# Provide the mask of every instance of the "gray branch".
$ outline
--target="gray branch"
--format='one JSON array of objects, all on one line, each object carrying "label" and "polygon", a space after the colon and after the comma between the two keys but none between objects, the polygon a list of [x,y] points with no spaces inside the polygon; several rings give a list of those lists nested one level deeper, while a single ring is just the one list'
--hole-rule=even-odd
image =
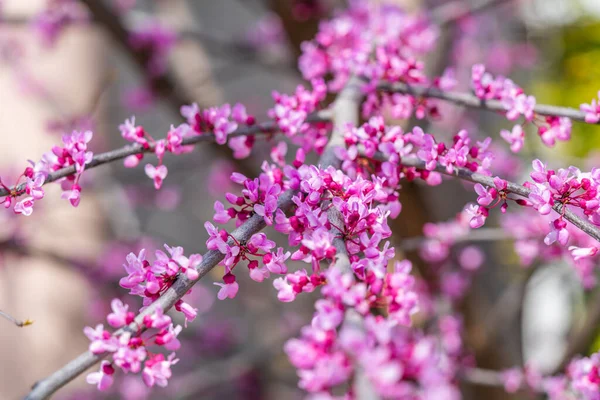
[{"label": "gray branch", "polygon": [[[506,110],[500,100],[482,100],[473,94],[468,92],[446,91],[435,88],[417,85],[410,85],[403,83],[379,83],[378,89],[385,92],[389,92],[407,94],[419,97],[434,98],[443,100],[467,107],[476,108],[492,111],[500,111],[505,112]],[[585,122],[585,113],[577,109],[566,107],[562,107],[551,105],[537,104],[533,110],[538,114],[548,116],[568,117],[573,120],[581,122]]]},{"label": "gray branch", "polygon": [[[206,274],[223,260],[224,255],[217,250],[209,250],[203,256],[203,261],[198,267],[199,277],[193,281],[188,280],[184,275],[179,275],[171,287],[157,300],[136,316],[135,321],[128,326],[115,332],[115,335],[119,335],[126,331],[134,333],[138,333],[143,326],[143,320],[146,315],[151,315],[159,308],[166,312],[180,299]],[[89,350],[82,354],[51,375],[35,384],[32,390],[24,399],[28,400],[38,400],[45,399],[98,362],[109,354],[94,355]],[[255,214],[230,234],[238,241],[248,241],[252,235],[260,231],[266,226],[263,217]],[[90,167],[94,167],[98,165],[123,158],[129,155],[150,151],[151,149],[146,150],[137,145],[133,145],[110,152],[97,155]],[[229,136],[237,136],[258,133],[266,131],[273,132],[276,128],[275,124],[262,124],[262,125],[239,129]],[[323,168],[331,165],[335,167],[339,166],[339,162],[333,152],[333,147],[328,145],[319,163]],[[292,198],[295,191],[287,191],[278,198],[278,208],[285,212],[289,211],[293,205]],[[204,135],[185,139],[184,144],[194,144],[203,141],[214,140],[214,135]],[[56,172],[56,176],[51,176],[51,181],[75,172],[68,168]],[[311,116],[311,121],[320,121],[327,117],[327,111]],[[343,103],[347,97],[341,95],[339,102]],[[234,240],[230,239],[229,243],[233,246]],[[358,89],[358,84],[354,88]],[[337,100],[334,107],[338,104]]]},{"label": "gray branch", "polygon": [[[565,219],[596,240],[600,242],[600,229],[588,221],[588,220],[577,215],[566,207],[561,203],[556,202],[552,208],[559,214],[564,216]],[[473,172],[465,168],[455,167],[452,173],[448,173],[445,167],[438,163],[434,171],[447,175],[455,177],[475,183],[479,183],[486,186],[495,187],[492,177]],[[513,193],[523,197],[527,198],[531,192],[527,187],[511,182],[507,182],[507,192]],[[425,162],[419,159],[415,156],[408,156],[401,159],[401,165],[425,170]],[[378,153],[373,158],[383,161],[387,160],[384,154]]]},{"label": "gray branch", "polygon": [[[86,170],[105,164],[123,159],[129,156],[146,153],[153,153],[155,145],[151,143],[147,149],[138,144],[132,144],[116,149],[95,155],[90,163],[85,166]],[[229,138],[241,136],[276,133],[278,129],[276,123],[271,121],[263,123],[240,128],[228,135]],[[215,137],[214,133],[206,133],[196,136],[183,138],[182,145],[193,145],[206,142],[215,142]],[[76,172],[74,165],[49,173],[44,184],[50,183],[62,178],[72,175]],[[307,121],[312,123],[328,121],[330,114],[329,110],[323,110],[313,114],[308,117]],[[10,189],[21,193],[25,188],[27,184],[23,183]],[[0,197],[5,196],[11,193],[0,186]]]}]

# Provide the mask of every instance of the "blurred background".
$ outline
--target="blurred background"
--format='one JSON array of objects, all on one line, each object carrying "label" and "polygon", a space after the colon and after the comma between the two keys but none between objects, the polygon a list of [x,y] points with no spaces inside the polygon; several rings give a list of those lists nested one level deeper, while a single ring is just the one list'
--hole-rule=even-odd
[{"label": "blurred background", "polygon": [[[312,38],[321,22],[347,3],[342,0],[80,0],[0,0],[0,175],[4,184],[11,185],[30,159],[35,160],[59,141],[62,131],[92,129],[95,134],[91,147],[95,153],[125,145],[117,127],[133,114],[153,137],[164,137],[170,125],[182,122],[179,106],[196,101],[201,107],[240,102],[261,122],[272,105],[271,91],[291,93],[302,80],[295,63],[303,41]],[[83,201],[76,210],[60,197],[60,191],[53,186],[30,218],[0,212],[0,308],[19,318],[35,319],[33,326],[19,329],[0,319],[0,399],[20,399],[32,384],[87,349],[88,342],[81,329],[104,321],[112,298],[120,297],[133,307],[138,304],[118,285],[126,253],[161,248],[163,243],[183,246],[187,253],[204,252],[207,235],[202,224],[213,216],[213,203],[235,189],[227,180],[233,170],[254,177],[272,147],[268,140],[259,141],[249,159],[234,160],[229,148],[201,144],[192,154],[165,158],[170,174],[159,192],[140,168],[126,169],[119,163],[85,172]],[[555,371],[573,347],[573,337],[588,328],[587,336],[577,342],[577,351],[587,353],[600,345],[596,332],[600,316],[595,285],[582,286],[580,273],[558,257],[540,256],[526,264],[510,237],[480,237],[453,247],[447,259],[428,262],[418,247],[402,246],[407,238],[422,238],[424,223],[451,220],[474,195],[470,187],[450,180],[439,189],[408,183],[402,190],[403,211],[392,227],[394,245],[416,264],[426,292],[429,270],[455,274],[455,258],[473,245],[485,255],[478,273],[456,275],[469,288],[466,297],[454,299],[464,317],[466,346],[479,366],[497,370],[530,363],[545,372]],[[270,282],[257,283],[240,273],[240,291],[235,300],[218,301],[216,295],[223,270],[217,268],[193,289],[189,302],[199,309],[199,316],[183,334],[178,363],[168,389],[147,389],[139,376],[122,376],[109,394],[99,393],[81,377],[56,394],[56,399],[303,399],[295,373],[282,350],[283,343],[311,319],[314,297],[301,296],[291,304],[280,303]],[[499,0],[479,13],[459,19],[442,30],[439,48],[428,62],[430,76],[440,75],[447,66],[455,67],[460,90],[469,90],[471,65],[484,62],[492,73],[509,76],[542,103],[577,107],[595,97],[600,83],[600,2],[596,0]],[[556,166],[574,165],[588,170],[600,160],[600,129],[595,125],[575,124],[571,141],[549,150],[533,137],[519,159],[504,148],[501,175],[521,183],[528,172],[528,160],[541,156]],[[461,128],[491,136],[509,127],[504,117],[443,104],[440,121],[394,121],[407,127],[418,123],[432,133],[449,138]],[[133,48],[126,38],[129,31],[164,37],[164,65],[157,65],[155,74],[148,71],[148,55]],[[469,7],[479,3],[474,0],[431,1],[396,0],[412,13],[450,4]],[[500,389],[464,384],[464,398],[510,398]]]}]

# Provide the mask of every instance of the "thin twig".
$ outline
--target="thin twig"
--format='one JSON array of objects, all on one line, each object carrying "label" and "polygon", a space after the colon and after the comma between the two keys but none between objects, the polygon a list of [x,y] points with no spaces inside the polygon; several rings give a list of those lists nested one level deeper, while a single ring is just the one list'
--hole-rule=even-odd
[{"label": "thin twig", "polygon": [[[216,250],[209,250],[203,256],[203,260],[197,269],[200,275],[192,282],[183,275],[179,275],[171,287],[157,300],[137,315],[133,323],[114,333],[118,336],[125,332],[139,333],[143,326],[144,316],[151,315],[159,309],[166,312],[180,299],[203,277],[223,260],[225,255]],[[47,398],[63,386],[108,355],[108,354],[97,355],[87,351],[44,379],[35,384],[31,392],[26,396],[26,400],[38,400]],[[252,235],[263,229],[267,225],[262,217],[255,214],[230,234],[237,242],[249,240]],[[287,191],[278,198],[278,207],[286,213],[293,205],[293,191]],[[230,238],[229,244],[234,245],[234,239]]]},{"label": "thin twig", "polygon": [[34,320],[27,319],[23,321],[17,319],[13,317],[9,314],[1,310],[0,311],[0,317],[2,317],[11,322],[18,327],[24,327],[33,324]]},{"label": "thin twig", "polygon": [[[86,170],[105,164],[123,159],[131,155],[150,153],[154,151],[154,144],[151,144],[146,148],[138,144],[133,144],[95,155],[90,163],[85,166]],[[273,122],[267,122],[239,128],[227,137],[234,137],[261,134],[270,134],[277,131],[277,125]],[[215,142],[215,137],[214,133],[210,132],[195,136],[184,138],[181,145],[193,145],[204,142]],[[74,174],[76,170],[74,165],[49,173],[44,183],[46,184]],[[324,110],[311,115],[306,122],[321,122],[329,120],[329,110]],[[23,183],[10,189],[21,193],[25,188],[27,184]],[[5,196],[11,193],[7,189],[0,187],[0,196]]]},{"label": "thin twig", "polygon": [[[192,282],[183,275],[179,275],[173,284],[162,296],[136,316],[134,322],[114,333],[118,336],[125,332],[130,332],[137,335],[144,328],[143,321],[145,316],[153,314],[156,310],[160,309],[166,312],[180,299],[203,277],[223,260],[225,255],[216,250],[209,250],[203,256],[203,260],[197,268],[200,276]],[[26,396],[25,400],[37,400],[46,399],[56,391],[108,355],[104,354],[98,355],[86,351],[52,374],[34,385],[31,392]],[[229,244],[234,245],[234,239],[238,242],[249,240],[252,235],[263,229],[267,225],[262,217],[255,214],[231,233]],[[292,198],[295,192],[290,190],[282,194],[278,200],[278,208],[285,212],[289,211],[294,205]],[[338,161],[331,147],[329,151],[325,151],[319,162],[322,167],[333,165]],[[118,157],[113,155],[117,160],[125,156],[119,153]],[[138,146],[135,154],[141,152]],[[198,142],[197,137],[189,139],[196,139],[194,143]],[[183,144],[193,144],[188,142]]]},{"label": "thin twig", "polygon": [[[431,87],[416,85],[408,85],[404,83],[380,83],[377,89],[387,92],[409,94],[415,96],[429,98],[435,98],[451,102],[465,107],[476,108],[492,111],[507,111],[501,100],[484,100],[480,99],[472,93],[466,92],[446,91]],[[536,104],[534,111],[538,114],[548,116],[568,117],[573,120],[581,122],[585,122],[585,112],[572,108],[541,104]]]},{"label": "thin twig", "polygon": [[[568,221],[596,240],[600,242],[600,229],[585,219],[577,215],[562,204],[557,202],[552,207],[558,214],[563,216]],[[477,183],[490,187],[495,187],[492,177],[473,172],[465,168],[455,167],[451,173],[448,173],[445,166],[437,164],[434,170],[442,174],[459,178],[470,182]],[[506,191],[527,198],[531,192],[528,188],[512,182],[508,182]],[[418,159],[415,155],[402,158],[401,163],[403,166],[412,167],[425,170],[425,161]],[[386,161],[387,159],[382,153],[376,153],[374,158],[381,161]]]}]

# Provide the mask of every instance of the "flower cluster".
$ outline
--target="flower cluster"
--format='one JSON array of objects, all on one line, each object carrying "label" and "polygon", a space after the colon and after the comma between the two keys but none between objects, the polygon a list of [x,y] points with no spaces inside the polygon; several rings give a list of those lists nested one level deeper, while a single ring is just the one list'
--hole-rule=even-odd
[{"label": "flower cluster", "polygon": [[502,374],[505,390],[509,393],[514,393],[518,390],[544,394],[550,399],[577,399],[596,400],[600,399],[600,353],[594,353],[589,357],[577,358],[571,361],[567,367],[565,374],[560,374],[552,376],[544,376],[538,371],[530,365],[526,365],[525,368],[514,368],[504,371]]},{"label": "flower cluster", "polygon": [[[511,80],[499,75],[494,78],[480,63],[472,67],[471,80],[476,96],[483,100],[500,100],[506,112],[506,118],[513,122],[523,115],[526,122],[532,122],[537,126],[539,134],[544,144],[550,147],[554,146],[557,140],[569,141],[571,132],[571,120],[565,117],[543,116],[535,113],[536,100],[533,96],[525,94],[523,90]],[[522,149],[524,141],[524,134],[522,125],[515,125],[511,131],[501,130],[501,137],[509,143],[513,152],[518,152]]]},{"label": "flower cluster", "polygon": [[[144,151],[153,150],[158,160],[158,165],[146,164],[145,169],[146,175],[153,180],[155,188],[159,190],[168,173],[168,169],[163,163],[163,159],[166,152],[177,154],[187,153],[193,150],[193,146],[184,144],[184,139],[202,135],[214,135],[217,144],[227,144],[227,136],[238,129],[239,124],[251,125],[255,123],[254,117],[248,115],[244,106],[238,103],[233,108],[228,104],[218,107],[207,108],[201,113],[197,103],[191,105],[181,107],[181,113],[187,119],[187,123],[182,123],[176,127],[171,126],[165,139],[156,140],[146,132],[142,126],[136,126],[134,117],[125,121],[119,128],[122,136],[125,140],[140,145]],[[253,136],[240,136],[229,140],[229,145],[234,151],[235,158],[242,158],[249,155],[253,141]],[[124,165],[129,168],[137,166],[145,155],[141,152],[125,158]]]},{"label": "flower cluster", "polygon": [[[166,253],[157,249],[155,253],[155,259],[151,264],[146,258],[146,252],[143,248],[138,255],[131,253],[126,257],[126,263],[124,267],[128,275],[122,278],[119,283],[121,287],[128,289],[130,294],[142,297],[144,306],[148,306],[162,295],[173,283],[177,274],[182,274],[191,280],[197,279],[199,275],[196,269],[202,261],[202,256],[198,254],[193,254],[187,257],[183,254],[183,247],[170,247],[165,244]],[[180,298],[175,305],[176,310],[184,314],[186,321],[192,321],[196,316],[196,310]]]},{"label": "flower cluster", "polygon": [[[17,180],[16,185],[11,189],[0,181],[0,185],[9,193],[2,202],[6,208],[10,207],[16,198],[24,194],[29,195],[14,204],[14,212],[27,216],[31,215],[35,201],[44,197],[44,191],[42,187],[50,173],[68,167],[74,167],[75,173],[58,180],[63,190],[62,198],[68,199],[75,208],[80,202],[81,187],[78,182],[87,164],[92,161],[93,153],[87,147],[94,134],[90,131],[81,132],[73,131],[70,135],[66,134],[62,136],[63,147],[53,146],[52,150],[44,154],[41,160],[36,163],[30,161],[31,167],[27,167],[23,173]],[[24,189],[21,183],[24,179]]]},{"label": "flower cluster", "polygon": [[385,109],[389,109],[394,117],[406,119],[414,112],[419,119],[426,116],[439,117],[437,101],[408,95],[382,93],[377,91],[377,84],[381,82],[401,82],[409,84],[426,84],[447,90],[453,88],[456,83],[453,72],[450,68],[441,76],[430,82],[425,73],[424,64],[420,59],[432,49],[438,34],[437,28],[420,16],[409,15],[397,7],[390,6],[372,7],[363,2],[353,1],[348,11],[331,20],[321,23],[319,32],[313,41],[303,43],[299,66],[304,78],[309,80],[331,77],[327,84],[330,91],[336,92],[341,90],[351,75],[362,77],[367,83],[363,89],[367,95],[362,114],[366,117]]},{"label": "flower cluster", "polygon": [[[435,100],[378,91],[381,82],[400,83],[450,90],[457,84],[452,68],[432,80],[426,77],[422,57],[433,48],[438,32],[428,21],[390,6],[372,6],[362,1],[352,1],[349,10],[322,24],[314,41],[303,43],[300,69],[312,87],[299,86],[292,95],[273,92],[274,106],[267,112],[272,122],[249,129],[257,123],[241,104],[200,109],[196,103],[180,108],[186,122],[170,128],[165,138],[155,140],[132,118],[119,127],[123,138],[133,145],[124,165],[135,168],[149,151],[157,155],[158,165],[146,164],[144,169],[158,190],[169,172],[163,161],[165,153],[180,154],[192,151],[191,143],[205,137],[230,146],[236,158],[248,157],[254,144],[253,132],[280,130],[297,149],[292,163],[286,163],[288,143],[281,141],[271,149],[272,163],[265,161],[256,179],[234,172],[229,179],[240,188],[225,194],[228,205],[215,201],[213,221],[206,221],[208,256],[184,255],[184,248],[166,246],[148,260],[145,249],[126,255],[125,275],[118,284],[143,300],[138,318],[120,299],[113,299],[106,321],[116,332],[105,329],[103,324],[85,328],[92,354],[107,356],[97,372],[88,375],[87,381],[104,391],[112,385],[116,370],[141,374],[146,386],[167,386],[180,344],[178,337],[181,331],[156,303],[180,279],[196,281],[219,260],[224,269],[217,296],[220,300],[235,298],[239,290],[236,273],[245,264],[251,279],[260,283],[276,274],[273,284],[280,302],[293,302],[301,293],[320,292],[310,324],[304,327],[299,338],[289,340],[284,348],[300,378],[299,386],[317,398],[333,398],[332,393],[348,389],[343,398],[355,396],[359,377],[364,376],[377,395],[386,398],[458,399],[461,371],[473,363],[463,348],[462,320],[453,314],[453,307],[467,292],[472,276],[485,262],[483,252],[475,246],[456,246],[471,230],[483,226],[492,207],[506,213],[510,199],[536,215],[528,225],[518,224],[506,229],[515,239],[516,252],[527,264],[537,257],[559,257],[569,253],[586,286],[595,282],[592,274],[599,246],[566,223],[564,211],[568,206],[595,225],[600,225],[600,169],[585,173],[575,168],[550,170],[539,160],[534,161],[527,200],[509,197],[514,185],[492,174],[491,138],[477,140],[462,129],[446,143],[417,127],[405,132],[402,128],[386,126],[383,113],[389,110],[394,118],[437,117],[440,113]],[[426,225],[419,247],[421,258],[430,264],[422,279],[412,274],[412,262],[397,259],[388,221],[401,213],[402,206],[399,189],[402,181],[422,180],[431,187],[442,183],[442,174],[485,178],[489,186],[474,184],[477,201],[469,204],[451,221]],[[55,146],[41,161],[26,169],[13,189],[1,184],[9,193],[3,201],[8,208],[16,197],[28,193],[28,197],[14,205],[14,212],[30,215],[35,201],[45,196],[42,187],[52,172],[70,166],[76,173],[62,179],[64,196],[76,207],[80,198],[79,178],[93,158],[87,147],[93,133],[77,131],[63,137],[63,147]],[[523,119],[536,125],[543,142],[549,146],[570,136],[571,121],[567,118],[535,114],[536,101],[508,78],[491,76],[481,64],[472,68],[472,84],[477,98],[500,101],[509,120]],[[361,112],[370,119],[359,127],[348,125],[334,133],[343,135],[344,145],[333,149],[342,167],[305,164],[309,152],[323,153],[332,124],[308,120],[322,109],[328,91],[341,92],[352,76],[362,79],[364,99]],[[597,399],[600,358],[596,355],[572,362],[565,376],[544,378],[533,369],[505,371],[505,387],[510,392],[524,387],[558,397],[572,393]],[[130,45],[147,56],[150,76],[164,74],[164,58],[176,40],[173,32],[154,26],[130,35]],[[244,228],[231,232],[213,225],[233,223],[238,227],[250,220],[285,235],[289,251],[263,233],[239,234]],[[500,132],[515,153],[524,147],[523,124]],[[198,311],[181,298],[173,305],[189,322],[195,319]],[[595,101],[582,107],[589,122],[597,122],[600,117]],[[291,260],[302,266],[294,270]]]},{"label": "flower cluster", "polygon": [[[170,317],[164,314],[160,308],[152,314],[145,317],[139,330],[144,332],[140,335],[133,335],[128,325],[134,323],[134,315],[120,299],[114,299],[111,304],[112,312],[107,317],[108,324],[114,328],[125,328],[117,335],[105,330],[103,325],[99,324],[95,328],[85,327],[84,332],[91,342],[88,350],[94,354],[103,354],[110,353],[112,359],[102,361],[99,372],[90,373],[87,377],[87,382],[96,385],[99,390],[108,390],[113,383],[116,368],[120,368],[125,373],[137,373],[141,371],[144,383],[149,387],[156,385],[166,387],[171,376],[171,366],[178,362],[173,351],[179,349],[180,343],[176,336],[183,330],[181,326],[174,327]],[[172,353],[165,358],[164,354],[151,352],[147,346],[159,346]]]},{"label": "flower cluster", "polygon": [[[530,188],[529,204],[542,215],[550,214],[554,206],[559,204],[563,207],[572,206],[579,208],[589,221],[600,226],[600,200],[598,187],[600,183],[600,170],[594,167],[590,173],[582,173],[578,168],[572,167],[565,169],[552,170],[547,168],[545,164],[536,159],[532,163],[534,171],[530,175],[533,182],[526,182],[526,186]],[[557,241],[562,245],[566,245],[570,235],[566,229],[566,223],[562,214],[552,222],[552,229],[543,242],[550,244]]]},{"label": "flower cluster", "polygon": [[[383,281],[367,280],[356,283],[352,273],[345,274],[332,267],[326,273],[326,283],[322,289],[323,298],[315,304],[316,310],[310,325],[304,328],[301,337],[287,342],[285,349],[293,365],[297,368],[300,379],[299,387],[312,393],[326,393],[337,386],[348,381],[352,375],[363,369],[378,393],[384,396],[393,396],[403,390],[407,393],[418,390],[420,384],[427,384],[422,381],[408,388],[406,383],[416,378],[406,366],[411,365],[410,357],[406,350],[420,340],[406,329],[411,323],[410,315],[416,312],[416,295],[412,289],[414,280],[409,274],[411,265],[407,260],[396,264],[395,271],[387,275]],[[370,307],[379,303],[388,305],[388,317],[369,315]],[[364,317],[364,325],[350,322],[347,317],[351,312]],[[427,366],[421,363],[422,369],[435,368],[434,364]],[[435,352],[434,348],[427,346],[428,350]]]},{"label": "flower cluster", "polygon": [[386,80],[393,82],[417,83],[425,81],[424,66],[418,57],[431,50],[437,37],[437,29],[419,17],[412,16],[394,6],[370,7],[367,3],[355,1],[348,10],[329,21],[322,22],[318,33],[313,41],[303,43],[299,66],[305,79],[325,78],[328,74],[332,77],[328,84],[329,89],[336,92],[342,89],[351,75],[363,76],[371,82]]},{"label": "flower cluster", "polygon": [[[283,274],[287,272],[285,262],[290,256],[290,252],[285,252],[283,248],[276,248],[275,242],[268,239],[264,233],[256,233],[246,242],[240,241],[223,229],[218,229],[210,222],[206,222],[205,227],[209,235],[206,247],[211,250],[217,250],[225,255],[223,263],[225,267],[224,283],[215,283],[222,287],[218,295],[220,299],[235,297],[239,288],[232,270],[242,260],[247,261],[250,277],[255,281],[260,282],[269,277],[270,273]],[[226,210],[224,206],[220,201],[216,201],[214,206],[215,214],[213,220],[218,223],[226,223],[233,218],[238,226],[254,214],[260,215],[268,225],[273,225],[276,220],[276,211],[281,212],[277,207],[277,200],[284,187],[282,170],[264,163],[263,168],[264,172],[257,178],[253,180],[238,173],[232,174],[231,181],[243,186],[240,197],[232,193],[227,193],[226,198],[232,206]],[[257,259],[252,259],[248,256],[253,256],[262,260],[262,267]]]},{"label": "flower cluster", "polygon": [[274,100],[274,107],[268,110],[268,116],[274,120],[282,133],[291,138],[293,143],[302,147],[304,151],[309,151],[314,150],[320,153],[327,143],[328,123],[314,124],[307,123],[308,115],[320,109],[320,103],[324,100],[327,93],[327,89],[322,79],[313,79],[311,82],[312,90],[307,90],[300,84],[293,95],[282,94],[278,92],[274,91],[272,95]]},{"label": "flower cluster", "polygon": [[[174,326],[170,317],[163,314],[162,308],[157,308],[152,313],[145,315],[142,321],[135,321],[133,312],[120,299],[114,299],[111,304],[112,311],[107,317],[107,321],[110,326],[121,330],[115,333],[109,333],[101,323],[94,328],[86,327],[84,332],[91,342],[89,350],[95,354],[111,353],[112,362],[104,361],[99,371],[88,375],[88,382],[97,385],[100,390],[106,390],[112,383],[116,366],[125,372],[142,373],[143,379],[147,386],[166,386],[171,374],[170,367],[178,361],[173,352],[167,358],[161,353],[154,353],[148,350],[147,346],[156,345],[172,352],[181,346],[177,337],[182,330],[182,326]],[[171,287],[178,275],[184,275],[191,280],[197,279],[199,275],[197,268],[202,261],[202,256],[196,253],[186,257],[182,248],[165,245],[166,253],[157,249],[155,259],[151,264],[146,257],[146,250],[142,249],[138,255],[131,253],[127,255],[124,267],[128,275],[120,280],[119,284],[124,288],[128,289],[130,294],[142,297],[144,309],[149,306]],[[186,323],[196,318],[196,310],[181,298],[173,306],[185,316]]]},{"label": "flower cluster", "polygon": [[[197,104],[195,103],[189,106],[182,106],[181,113],[186,119],[194,134],[200,135],[206,132],[212,132],[215,137],[215,141],[219,144],[225,144],[227,141],[227,136],[237,130],[240,125],[244,125],[251,126],[255,124],[255,118],[247,113],[246,108],[242,104],[238,103],[232,107],[228,104],[218,107],[214,107],[206,109],[201,112]],[[229,139],[229,145],[234,151],[235,158],[244,158],[248,156],[254,142],[254,136],[241,136]]]}]

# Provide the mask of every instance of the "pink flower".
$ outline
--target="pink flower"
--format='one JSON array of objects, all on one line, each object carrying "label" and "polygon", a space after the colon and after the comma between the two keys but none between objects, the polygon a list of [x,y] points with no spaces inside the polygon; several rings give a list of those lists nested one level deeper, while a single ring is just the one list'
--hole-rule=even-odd
[{"label": "pink flower", "polygon": [[145,384],[150,387],[154,386],[155,384],[161,387],[166,387],[168,384],[168,379],[170,379],[172,374],[171,370],[171,366],[177,363],[179,360],[175,358],[175,354],[171,353],[166,361],[163,354],[156,354],[147,360],[142,375]]},{"label": "pink flower", "polygon": [[547,245],[550,245],[555,242],[558,241],[561,245],[566,246],[570,235],[566,228],[567,224],[560,216],[559,218],[555,220],[550,223],[552,230],[548,233],[544,239],[544,243]]},{"label": "pink flower", "polygon": [[465,208],[466,213],[470,215],[471,217],[469,224],[471,228],[476,229],[484,225],[486,219],[488,215],[488,211],[487,208],[473,204],[468,204]]},{"label": "pink flower", "polygon": [[223,300],[226,298],[233,298],[236,296],[239,289],[239,286],[235,279],[235,275],[228,273],[223,278],[224,283],[215,283],[213,284],[222,287],[219,291],[217,296],[219,300]]},{"label": "pink flower", "polygon": [[160,165],[156,167],[151,164],[145,164],[145,173],[149,178],[153,179],[154,183],[155,189],[160,189],[163,181],[166,177],[168,172],[166,165]]},{"label": "pink flower", "polygon": [[331,330],[337,328],[342,323],[344,316],[344,310],[342,306],[327,299],[319,299],[315,304],[316,312],[312,321],[312,326],[317,329],[326,330]]},{"label": "pink flower", "polygon": [[518,368],[514,368],[503,371],[502,378],[505,390],[509,393],[515,393],[521,386],[523,384],[524,378],[523,372]]},{"label": "pink flower", "polygon": [[482,186],[480,183],[475,184],[474,189],[478,195],[477,202],[482,206],[489,206],[496,197],[498,192],[492,188],[488,189]]},{"label": "pink flower", "polygon": [[503,139],[509,143],[512,152],[517,153],[522,149],[524,142],[524,133],[521,125],[515,125],[512,130],[512,132],[505,130],[501,130],[500,135]]},{"label": "pink flower", "polygon": [[105,360],[101,362],[100,370],[98,372],[94,372],[87,375],[86,380],[88,384],[93,384],[97,385],[98,390],[103,391],[108,390],[112,385],[114,380],[113,375],[115,371],[110,362]]},{"label": "pink flower", "polygon": [[277,253],[267,253],[263,258],[263,262],[270,272],[277,274],[283,274],[287,273],[287,268],[284,262],[289,258],[291,253],[289,251],[284,253],[283,248],[280,247],[277,249]]},{"label": "pink flower", "polygon": [[504,97],[504,107],[508,110],[506,114],[507,118],[512,121],[516,120],[520,115],[524,115],[527,121],[531,121],[533,118],[536,101],[534,96],[528,96],[524,94],[519,94],[513,97]]},{"label": "pink flower", "polygon": [[233,108],[232,111],[232,119],[239,124],[243,124],[252,125],[254,122],[254,117],[248,115],[246,109],[244,105],[240,103],[236,103]]},{"label": "pink flower", "polygon": [[93,354],[100,354],[106,352],[115,352],[118,348],[118,339],[113,336],[110,332],[104,330],[104,326],[102,324],[98,324],[95,329],[88,327],[84,327],[84,333],[91,341],[89,349]]},{"label": "pink flower", "polygon": [[[585,112],[585,120],[587,123],[594,124],[598,123],[600,120],[600,101],[598,102],[593,98],[590,104],[584,104],[586,103],[580,105],[580,110]],[[600,90],[598,93],[598,98],[600,98]]]},{"label": "pink flower", "polygon": [[220,201],[215,201],[214,207],[215,213],[214,217],[213,215],[213,220],[219,223],[227,223],[232,217],[225,209],[223,205]]},{"label": "pink flower", "polygon": [[285,302],[290,302],[295,299],[297,294],[294,290],[292,286],[287,280],[286,278],[281,277],[273,280],[273,285],[278,292],[277,296],[280,301]]},{"label": "pink flower", "polygon": [[239,136],[230,138],[228,142],[228,146],[234,151],[234,159],[242,159],[247,157],[251,154],[252,146],[254,142],[253,136]]},{"label": "pink flower", "polygon": [[142,362],[147,358],[147,352],[144,346],[136,346],[139,342],[138,338],[132,338],[131,332],[123,332],[118,338],[118,348],[113,354],[114,364],[126,372],[132,372],[136,373],[141,370]]},{"label": "pink flower", "polygon": [[184,314],[187,324],[187,321],[192,321],[196,318],[197,314],[197,309],[192,307],[191,305],[187,303],[180,299],[176,302],[175,307],[176,310],[181,312]]},{"label": "pink flower", "polygon": [[260,251],[268,252],[276,246],[275,242],[267,238],[266,234],[261,232],[253,235],[247,243],[247,247],[250,252],[254,254]]},{"label": "pink flower", "polygon": [[148,328],[162,329],[172,324],[171,318],[167,315],[164,315],[162,308],[158,307],[154,313],[145,316],[143,321],[145,326]]},{"label": "pink flower", "polygon": [[132,322],[135,316],[133,312],[128,311],[129,307],[128,305],[124,305],[122,301],[114,298],[111,303],[112,313],[108,314],[107,318],[108,324],[115,328],[120,328]]},{"label": "pink flower", "polygon": [[26,192],[28,194],[36,200],[42,199],[44,196],[44,191],[42,187],[45,181],[46,177],[46,173],[37,172],[39,173],[35,173],[34,177],[27,177]]},{"label": "pink flower", "polygon": [[545,119],[548,126],[543,125],[539,126],[538,132],[544,144],[550,147],[554,146],[557,140],[566,141],[570,140],[572,124],[571,119],[564,117],[545,116]]},{"label": "pink flower", "polygon": [[155,338],[155,342],[157,345],[165,347],[167,350],[174,351],[179,349],[181,345],[180,341],[177,338],[181,332],[183,328],[179,325],[174,328],[171,322],[169,325],[159,331]]},{"label": "pink flower", "polygon": [[583,248],[575,246],[569,246],[568,250],[570,251],[572,256],[575,261],[586,258],[595,256],[598,252],[598,248],[597,247],[593,247]]},{"label": "pink flower", "polygon": [[206,243],[209,250],[219,250],[221,253],[226,254],[229,247],[227,243],[228,235],[226,231],[217,229],[213,224],[207,221],[204,225],[209,235],[209,238]]},{"label": "pink flower", "polygon": [[68,199],[71,204],[73,207],[77,207],[79,205],[81,198],[81,189],[78,185],[74,185],[71,190],[66,191],[61,194],[61,198],[66,199]]},{"label": "pink flower", "polygon": [[[531,192],[528,197],[532,205],[541,215],[545,215],[549,214],[552,210],[552,206],[554,203],[553,199],[552,194],[550,190],[540,185],[536,185],[531,188]],[[532,175],[533,178],[533,172]]]},{"label": "pink flower", "polygon": [[33,211],[34,199],[33,197],[27,197],[22,200],[16,203],[14,207],[14,212],[17,214],[21,214],[26,216],[30,216],[31,215]]}]

